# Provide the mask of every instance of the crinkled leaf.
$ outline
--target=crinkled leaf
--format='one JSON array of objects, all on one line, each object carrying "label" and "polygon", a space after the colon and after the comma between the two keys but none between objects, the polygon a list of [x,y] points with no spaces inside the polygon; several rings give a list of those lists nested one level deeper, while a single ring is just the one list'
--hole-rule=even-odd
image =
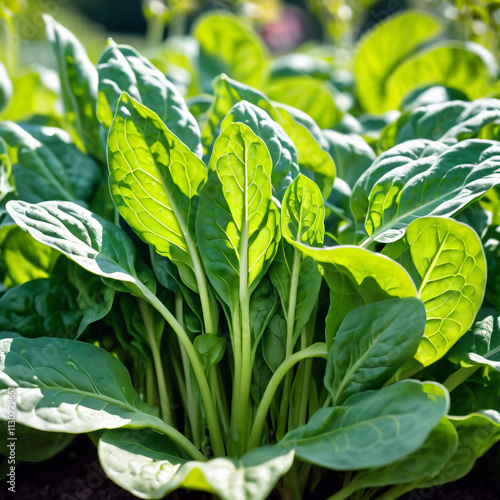
[{"label": "crinkled leaf", "polygon": [[112,480],[138,497],[148,499],[159,499],[178,488],[206,491],[224,500],[263,500],[267,498],[277,482],[290,468],[293,462],[294,454],[275,447],[263,447],[245,454],[241,459],[219,458],[204,462],[188,461],[186,456],[167,438],[151,430],[140,430],[120,429],[107,432],[101,436],[99,443],[99,457],[104,470]]},{"label": "crinkled leaf", "polygon": [[[112,223],[97,216],[80,206],[69,202],[45,202],[37,204],[31,204],[19,201],[10,201],[7,206],[9,213],[18,225],[38,241],[59,251],[90,272],[111,280],[109,284],[119,288],[121,284],[134,293],[142,296],[144,290],[154,291],[156,287],[153,274],[137,256],[134,245],[124,230]],[[119,283],[113,283],[115,279]]]},{"label": "crinkled leaf", "polygon": [[110,41],[99,61],[97,67],[99,79],[98,105],[97,110],[98,117],[101,123],[106,129],[110,128],[121,94],[125,92],[137,101],[156,113],[171,132],[185,144],[194,153],[201,157],[202,152],[199,127],[179,92],[173,84],[168,81],[164,74],[132,47],[124,45],[118,45]]},{"label": "crinkled leaf", "polygon": [[169,258],[178,268],[183,282],[196,292],[198,288],[195,273],[196,257],[195,221],[199,193],[206,179],[206,168],[199,158],[170,131],[156,114],[124,93],[120,99],[114,121],[111,127],[108,142],[108,161],[110,172],[109,184],[112,197],[122,217],[146,243],[153,246],[157,253]]},{"label": "crinkled leaf", "polygon": [[361,222],[365,217],[365,229],[369,236],[369,241],[392,242],[402,237],[409,223],[423,216],[452,216],[500,182],[500,145],[494,141],[470,139],[448,148],[441,143],[416,140],[399,145],[382,154],[361,177],[354,188],[351,207],[357,221]]},{"label": "crinkled leaf", "polygon": [[485,98],[470,102],[454,100],[455,101],[427,105],[418,107],[402,115],[394,122],[388,126],[384,130],[378,144],[379,149],[386,150],[405,141],[420,138],[443,142],[451,145],[466,139],[478,137],[485,139],[496,139],[489,136],[488,131],[492,124],[500,127],[500,100]]},{"label": "crinkled leaf", "polygon": [[427,313],[427,319],[424,337],[414,358],[425,366],[428,366],[443,356],[469,329],[481,305],[484,295],[486,275],[486,264],[481,242],[475,232],[469,227],[452,219],[426,217],[415,221],[408,226],[404,240],[387,246],[383,253],[393,258],[406,259],[404,253],[409,252],[414,267],[419,296],[424,303]]},{"label": "crinkled leaf", "polygon": [[424,304],[417,298],[409,297],[388,300],[362,306],[350,312],[344,319],[337,332],[333,345],[329,351],[324,382],[332,397],[334,404],[341,404],[347,398],[353,394],[379,388],[407,361],[413,357],[421,340],[425,327],[426,314]]},{"label": "crinkled leaf", "polygon": [[376,391],[369,391],[351,396],[342,406],[320,409],[312,416],[307,424],[290,432],[279,442],[278,446],[295,450],[296,456],[304,461],[336,470],[358,470],[383,466],[400,459],[422,446],[430,433],[447,411],[449,404],[448,392],[441,386],[434,383],[405,380]]}]

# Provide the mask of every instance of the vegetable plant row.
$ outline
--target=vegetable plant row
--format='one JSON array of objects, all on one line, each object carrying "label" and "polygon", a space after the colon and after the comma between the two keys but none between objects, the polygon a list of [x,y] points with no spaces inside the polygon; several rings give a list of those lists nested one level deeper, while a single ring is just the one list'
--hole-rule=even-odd
[{"label": "vegetable plant row", "polygon": [[[496,97],[498,68],[494,57],[481,46],[438,38],[442,22],[425,12],[408,11],[376,27],[361,40],[354,57],[353,80],[341,86],[339,69],[316,54],[293,54],[270,62],[258,37],[235,16],[214,14],[202,17],[185,43],[196,44],[199,54],[191,60],[170,42],[148,59],[131,47],[109,42],[95,67],[77,38],[51,18],[45,17],[47,38],[57,59],[61,111],[53,95],[44,113],[39,104],[21,102],[14,91],[24,77],[11,68],[11,77],[0,65],[0,128],[1,268],[3,287],[0,297],[0,415],[4,438],[9,431],[9,399],[14,388],[18,460],[40,461],[57,454],[79,433],[90,434],[108,478],[141,499],[158,499],[179,488],[207,491],[225,500],[278,498],[395,499],[414,488],[435,486],[464,477],[480,457],[500,439],[499,199],[500,169],[500,102]],[[184,72],[171,72],[174,58],[182,66]],[[218,44],[222,32],[228,43]]]}]

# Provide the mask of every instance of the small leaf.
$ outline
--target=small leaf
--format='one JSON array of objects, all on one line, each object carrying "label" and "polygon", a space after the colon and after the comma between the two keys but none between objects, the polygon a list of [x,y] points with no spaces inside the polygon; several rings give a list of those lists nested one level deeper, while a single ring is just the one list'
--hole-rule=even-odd
[{"label": "small leaf", "polygon": [[432,430],[447,411],[449,404],[448,394],[442,386],[434,383],[406,380],[376,391],[369,391],[351,396],[342,406],[321,409],[314,414],[306,425],[290,432],[279,442],[278,446],[294,450],[297,457],[309,463],[336,470],[359,470],[383,466],[400,459],[421,447]]},{"label": "small leaf", "polygon": [[332,397],[334,404],[340,404],[351,395],[368,390],[380,388],[407,361],[413,357],[421,340],[425,327],[425,309],[423,303],[417,298],[409,297],[387,300],[363,306],[350,312],[344,319],[339,328],[332,347],[329,351],[324,382]]},{"label": "small leaf", "polygon": [[205,370],[208,374],[210,367],[219,363],[224,355],[226,347],[226,342],[224,338],[216,336],[212,334],[203,334],[196,337],[193,344]]}]

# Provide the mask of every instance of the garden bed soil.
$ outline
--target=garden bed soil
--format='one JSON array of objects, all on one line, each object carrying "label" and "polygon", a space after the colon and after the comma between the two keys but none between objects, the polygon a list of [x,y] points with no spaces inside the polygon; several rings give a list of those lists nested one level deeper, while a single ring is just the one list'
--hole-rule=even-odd
[{"label": "garden bed soil", "polygon": [[[20,463],[16,469],[16,493],[9,493],[5,479],[1,484],[0,498],[19,500],[132,500],[136,498],[116,485],[106,477],[99,463],[94,445],[87,437],[82,435],[77,437],[63,452],[47,461],[39,463]],[[500,500],[500,471],[498,467],[499,459],[494,460],[494,454],[490,453],[478,461],[469,475],[454,483],[424,490],[415,490],[404,496],[401,500]],[[210,500],[211,495],[193,491],[180,490],[167,497],[171,500]],[[328,494],[317,496],[318,500],[326,498]]]}]

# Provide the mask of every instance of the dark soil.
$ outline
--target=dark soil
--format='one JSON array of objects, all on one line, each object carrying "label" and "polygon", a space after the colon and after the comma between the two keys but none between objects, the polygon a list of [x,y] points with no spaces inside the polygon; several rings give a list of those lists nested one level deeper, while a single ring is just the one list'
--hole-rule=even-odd
[{"label": "dark soil", "polygon": [[[94,445],[86,436],[78,436],[66,450],[50,460],[39,463],[20,463],[16,469],[16,493],[9,492],[5,479],[0,485],[0,499],[27,500],[130,500],[137,498],[118,487],[106,477],[99,463]],[[424,490],[416,490],[403,497],[404,500],[426,500],[430,499],[449,500],[500,500],[500,470],[495,470],[494,462],[498,464],[492,453],[478,461],[472,472],[466,477],[455,483]],[[211,496],[197,492],[181,490],[168,496],[169,500],[210,500]]]}]

